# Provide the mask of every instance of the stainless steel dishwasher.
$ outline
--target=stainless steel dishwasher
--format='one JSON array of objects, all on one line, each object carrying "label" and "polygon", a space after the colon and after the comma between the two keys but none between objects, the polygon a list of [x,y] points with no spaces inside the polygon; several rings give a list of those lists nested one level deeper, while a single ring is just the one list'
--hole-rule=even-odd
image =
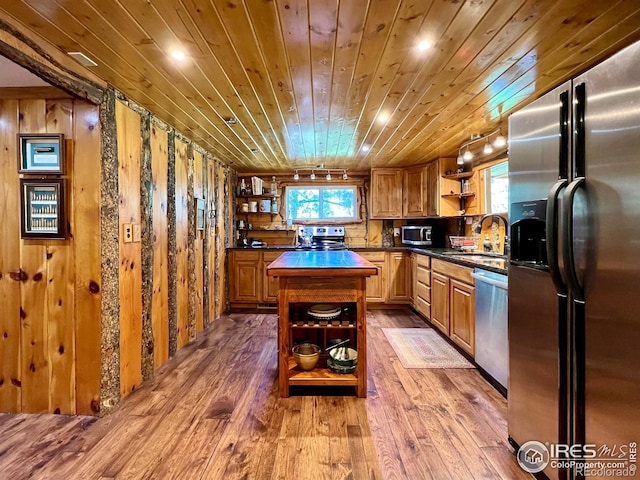
[{"label": "stainless steel dishwasher", "polygon": [[499,383],[507,389],[508,371],[508,331],[507,308],[507,292],[508,282],[507,275],[476,268],[472,276],[475,280],[475,361],[480,366]]}]

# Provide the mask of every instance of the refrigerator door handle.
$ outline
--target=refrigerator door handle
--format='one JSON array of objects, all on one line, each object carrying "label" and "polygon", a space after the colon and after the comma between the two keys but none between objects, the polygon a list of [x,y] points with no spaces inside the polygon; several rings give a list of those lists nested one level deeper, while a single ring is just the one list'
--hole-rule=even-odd
[{"label": "refrigerator door handle", "polygon": [[558,259],[558,230],[559,226],[558,205],[558,200],[560,195],[568,183],[566,179],[561,179],[554,184],[549,193],[547,201],[546,214],[546,230],[545,232],[548,264],[552,280],[557,291],[560,294],[566,295],[567,291],[567,286],[561,275]]},{"label": "refrigerator door handle", "polygon": [[583,186],[585,179],[581,177],[571,182],[563,193],[562,203],[563,207],[560,217],[559,228],[559,234],[562,244],[561,248],[563,257],[565,278],[569,288],[574,298],[579,301],[584,301],[584,294],[583,287],[580,283],[576,269],[573,247],[574,240],[573,227],[574,197],[578,190]]}]

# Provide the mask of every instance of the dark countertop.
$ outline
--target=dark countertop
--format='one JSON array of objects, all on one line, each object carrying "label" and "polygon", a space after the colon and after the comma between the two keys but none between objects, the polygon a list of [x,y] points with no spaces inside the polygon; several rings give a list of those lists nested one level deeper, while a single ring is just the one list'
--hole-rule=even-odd
[{"label": "dark countertop", "polygon": [[[366,247],[351,247],[348,249],[354,252],[381,251],[407,251],[429,256],[472,268],[479,268],[497,273],[506,275],[508,264],[505,257],[493,256],[486,256],[486,260],[481,253],[474,254],[474,258],[469,258],[464,255],[455,255],[456,252],[449,249],[439,248],[424,248],[401,246],[387,247],[377,246],[373,247],[370,246]],[[257,251],[261,250],[274,251],[299,251],[293,246],[273,246],[271,247],[230,247],[229,250],[248,250]],[[479,256],[483,256],[480,260]]]},{"label": "dark countertop", "polygon": [[315,276],[346,277],[369,276],[378,274],[377,267],[354,252],[350,250],[303,251],[286,251],[266,268],[268,276]]}]

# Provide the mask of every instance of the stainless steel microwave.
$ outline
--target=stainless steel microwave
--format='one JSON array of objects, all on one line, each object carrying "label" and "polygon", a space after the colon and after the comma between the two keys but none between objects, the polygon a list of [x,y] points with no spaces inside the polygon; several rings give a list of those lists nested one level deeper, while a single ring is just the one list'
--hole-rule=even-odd
[{"label": "stainless steel microwave", "polygon": [[432,246],[432,226],[402,226],[402,243],[409,245]]}]

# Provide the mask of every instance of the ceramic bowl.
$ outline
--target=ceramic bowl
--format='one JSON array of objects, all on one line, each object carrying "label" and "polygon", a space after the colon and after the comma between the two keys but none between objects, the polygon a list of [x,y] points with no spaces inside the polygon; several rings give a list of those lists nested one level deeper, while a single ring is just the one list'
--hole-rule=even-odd
[{"label": "ceramic bowl", "polygon": [[303,370],[312,370],[316,365],[319,359],[321,349],[316,344],[304,343],[293,347],[292,351],[294,359],[299,368]]}]

